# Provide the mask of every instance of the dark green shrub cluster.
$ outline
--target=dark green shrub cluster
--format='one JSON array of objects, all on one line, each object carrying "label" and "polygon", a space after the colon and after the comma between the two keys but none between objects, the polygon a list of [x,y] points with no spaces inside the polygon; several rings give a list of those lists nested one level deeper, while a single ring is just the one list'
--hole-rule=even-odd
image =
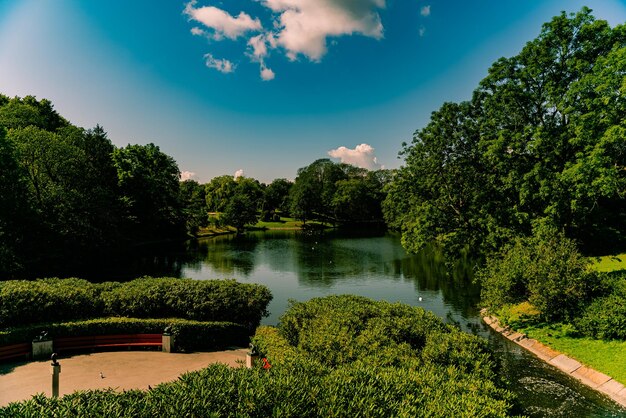
[{"label": "dark green shrub cluster", "polygon": [[[260,327],[254,341],[273,365],[268,371],[260,367],[249,369],[213,365],[201,371],[185,374],[177,381],[160,385],[149,391],[95,391],[77,392],[59,399],[37,396],[26,402],[14,403],[0,410],[0,416],[76,417],[85,416],[147,417],[158,416],[227,417],[322,417],[507,417],[511,411],[512,394],[498,388],[494,381],[493,360],[482,341],[445,325],[423,309],[347,296],[335,296],[293,304],[282,319],[282,329]],[[345,355],[331,355],[318,351],[328,349],[349,352]],[[341,325],[328,331],[324,326],[336,321]],[[328,348],[322,340],[331,338]],[[336,330],[343,330],[341,334],[333,337]],[[290,336],[283,335],[283,328]]]},{"label": "dark green shrub cluster", "polygon": [[617,339],[626,340],[626,274],[624,277],[616,283],[613,291],[608,295],[594,300],[583,312],[580,318],[577,318],[574,322],[579,333],[583,335],[601,339]]},{"label": "dark green shrub cluster", "polygon": [[88,318],[102,316],[103,304],[99,297],[99,291],[97,286],[85,280],[77,279],[62,279],[53,278],[33,281],[18,280],[0,282],[0,327],[14,326],[47,321],[58,321]]},{"label": "dark green shrub cluster", "polygon": [[484,305],[492,309],[497,309],[509,304],[516,304],[527,300],[541,312],[542,317],[549,320],[573,319],[598,291],[602,284],[597,274],[587,271],[587,260],[580,254],[574,241],[566,238],[562,234],[548,233],[526,238],[519,238],[492,257],[488,258],[485,267],[476,275],[482,286],[481,297]]},{"label": "dark green shrub cluster", "polygon": [[10,281],[0,282],[0,327],[18,326],[42,322],[60,321],[110,316],[123,316],[141,318],[166,318],[175,317],[201,321],[231,321],[251,327],[257,326],[262,317],[267,315],[267,307],[272,297],[270,291],[264,285],[239,283],[234,280],[219,280],[199,281],[188,279],[164,278],[143,278],[123,283],[110,282],[95,284],[79,279],[47,279],[31,281]]},{"label": "dark green shrub cluster", "polygon": [[121,318],[115,317],[113,318],[102,318],[79,321],[42,324],[10,329],[0,332],[0,345],[22,342],[29,342],[42,331],[47,331],[49,338],[68,337],[76,337],[94,335],[130,334],[143,333],[162,333],[166,327],[170,327],[178,351],[191,351],[217,349],[233,346],[244,346],[248,344],[249,338],[247,327],[242,325],[229,322],[202,322],[175,318],[155,319]]},{"label": "dark green shrub cluster", "polygon": [[143,278],[122,284],[102,293],[102,298],[106,314],[120,316],[147,317],[178,317],[196,320],[230,321],[250,325],[257,325],[263,316],[267,315],[266,309],[272,297],[268,288],[258,284],[244,284],[231,280],[213,280],[201,281],[188,279],[152,278]]}]

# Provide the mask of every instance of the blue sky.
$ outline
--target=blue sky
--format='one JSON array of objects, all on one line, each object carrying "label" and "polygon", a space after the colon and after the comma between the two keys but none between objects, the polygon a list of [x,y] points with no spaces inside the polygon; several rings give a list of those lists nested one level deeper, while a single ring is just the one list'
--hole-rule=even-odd
[{"label": "blue sky", "polygon": [[513,55],[538,34],[542,24],[561,11],[574,12],[586,4],[593,9],[595,16],[614,25],[626,22],[626,3],[612,0],[589,1],[477,0],[473,1],[407,0],[240,0],[156,1],[0,0],[0,92],[10,96],[32,95],[52,100],[57,110],[75,124],[88,128],[100,123],[116,145],[153,142],[176,159],[182,172],[196,173],[194,178],[205,183],[215,176],[243,171],[245,175],[267,182],[280,177],[294,179],[297,169],[330,154],[341,160],[369,167],[395,168],[402,164],[397,155],[403,141],[409,142],[414,131],[427,124],[430,114],[445,102],[466,100],[496,58]]}]

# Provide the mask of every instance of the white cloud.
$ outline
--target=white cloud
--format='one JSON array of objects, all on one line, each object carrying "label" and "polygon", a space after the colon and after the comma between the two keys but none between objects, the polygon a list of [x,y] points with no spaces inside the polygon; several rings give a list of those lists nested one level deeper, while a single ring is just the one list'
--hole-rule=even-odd
[{"label": "white cloud", "polygon": [[234,179],[238,179],[239,177],[243,177],[244,175],[244,170],[242,169],[240,169],[236,171],[234,175]]},{"label": "white cloud", "polygon": [[431,6],[429,5],[425,5],[427,6],[423,6],[420,11],[420,14],[425,17],[429,16],[431,13]]},{"label": "white cloud", "polygon": [[187,171],[182,171],[180,177],[180,181],[193,180],[197,180],[197,177],[195,172]]},{"label": "white cloud", "polygon": [[[198,0],[191,0],[185,5],[184,13],[191,19],[205,26],[191,28],[192,35],[211,37],[216,40],[227,38],[235,40],[245,35],[248,36],[246,56],[252,61],[260,64],[260,78],[267,81],[275,78],[275,73],[265,63],[272,50],[280,50],[291,60],[295,60],[301,55],[318,63],[327,52],[327,43],[335,44],[335,39],[327,39],[348,35],[360,35],[377,39],[383,38],[383,27],[378,10],[386,8],[386,0],[257,0],[272,13],[271,20],[265,27],[257,17],[253,17],[242,11],[236,17],[217,7],[211,6],[196,7]],[[235,66],[229,61],[216,59],[210,54],[206,54],[207,66],[226,73],[234,71]]]},{"label": "white cloud", "polygon": [[383,166],[379,164],[374,154],[374,148],[367,144],[363,143],[363,144],[358,145],[353,149],[349,149],[344,146],[328,151],[329,156],[340,159],[342,163],[346,163],[349,164],[370,170],[374,170],[384,168]]},{"label": "white cloud", "polygon": [[261,69],[260,75],[263,80],[265,81],[269,81],[274,79],[275,78],[275,74],[274,71],[269,68],[265,67],[262,66]]},{"label": "white cloud", "polygon": [[202,29],[198,27],[193,27],[190,31],[193,35],[200,36],[206,36],[207,34],[207,32]]},{"label": "white cloud", "polygon": [[319,61],[327,51],[326,38],[346,35],[359,34],[381,40],[383,36],[383,26],[376,10],[385,8],[385,0],[263,0],[264,5],[279,15],[275,23],[278,29],[277,44],[285,48],[288,59],[294,60],[301,54],[307,57],[312,61]]},{"label": "white cloud", "polygon": [[266,40],[266,34],[260,34],[249,39],[247,43],[251,50],[250,55],[251,58],[256,61],[260,61],[264,59],[268,54],[268,50]]},{"label": "white cloud", "polygon": [[204,6],[197,8],[194,7],[198,1],[193,0],[185,5],[184,13],[188,15],[190,20],[194,20],[213,30],[213,35],[214,39],[219,40],[225,37],[234,40],[250,31],[258,31],[262,29],[261,21],[257,18],[253,19],[246,12],[240,12],[238,16],[234,17],[227,12],[216,7],[210,6]]},{"label": "white cloud", "polygon": [[236,65],[230,61],[226,59],[216,59],[210,53],[204,55],[205,63],[207,67],[215,69],[223,73],[232,73],[236,69]]}]

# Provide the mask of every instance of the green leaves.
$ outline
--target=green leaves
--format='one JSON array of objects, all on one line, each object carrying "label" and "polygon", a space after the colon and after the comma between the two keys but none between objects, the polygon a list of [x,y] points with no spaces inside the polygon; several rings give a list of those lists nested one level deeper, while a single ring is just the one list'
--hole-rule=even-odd
[{"label": "green leaves", "polygon": [[541,34],[529,43],[514,57],[500,59],[491,66],[488,76],[480,82],[471,102],[447,103],[433,113],[429,124],[415,134],[413,143],[402,150],[407,165],[399,170],[384,205],[386,221],[393,227],[402,231],[404,245],[411,251],[417,251],[433,241],[442,243],[449,252],[456,253],[466,245],[484,252],[494,251],[513,236],[530,234],[534,222],[549,224],[592,247],[624,239],[623,233],[626,223],[622,209],[626,203],[626,155],[624,147],[626,100],[626,31],[623,26],[612,28],[604,21],[596,21],[587,7],[570,16],[563,13],[544,25]]},{"label": "green leaves", "polygon": [[47,279],[31,281],[0,281],[0,326],[9,327],[43,322],[90,318],[105,316],[124,316],[140,318],[168,318],[175,317],[203,321],[231,321],[250,327],[256,326],[267,313],[266,309],[272,297],[269,289],[262,285],[238,283],[234,280],[215,280],[199,281],[188,279],[164,278],[143,278],[124,283],[110,282],[95,284],[79,279]]}]

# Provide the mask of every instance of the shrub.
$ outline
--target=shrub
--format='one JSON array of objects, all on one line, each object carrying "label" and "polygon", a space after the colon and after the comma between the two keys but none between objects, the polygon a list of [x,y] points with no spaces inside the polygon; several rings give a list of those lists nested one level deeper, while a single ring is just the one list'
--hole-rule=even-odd
[{"label": "shrub", "polygon": [[68,279],[51,278],[40,280],[30,281],[20,280],[0,282],[0,327],[4,327],[47,321],[59,321],[75,319],[81,319],[99,316],[102,310],[102,305],[99,295],[98,286],[84,280],[72,278]]},{"label": "shrub", "polygon": [[581,317],[575,320],[576,327],[581,334],[595,338],[606,339],[615,339],[626,340],[626,275],[622,280],[616,283],[614,291],[607,296],[596,299],[585,309]]},{"label": "shrub", "polygon": [[267,313],[267,307],[272,297],[268,288],[262,285],[238,283],[234,280],[217,280],[199,281],[188,279],[164,278],[143,278],[124,283],[108,282],[100,284],[93,284],[84,280],[74,279],[47,279],[31,281],[12,281],[0,282],[0,327],[18,326],[43,322],[71,320],[110,316],[123,316],[139,318],[168,318],[175,317],[201,321],[230,321],[245,325],[253,329]]},{"label": "shrub", "polygon": [[527,300],[540,311],[543,318],[550,320],[570,319],[576,316],[584,305],[592,298],[599,281],[597,274],[589,272],[587,268],[588,261],[578,252],[575,242],[560,234],[551,233],[527,238],[519,238],[492,257],[488,258],[485,267],[476,275],[482,286],[482,304],[494,310],[509,304],[516,304]]},{"label": "shrub", "polygon": [[270,291],[264,285],[239,283],[234,280],[216,280],[200,281],[188,279],[152,278],[142,278],[125,283],[102,294],[105,314],[120,316],[147,317],[157,318],[162,317],[178,317],[202,321],[230,321],[248,325],[253,328],[259,324],[262,317],[267,315],[267,307],[272,297]]}]

